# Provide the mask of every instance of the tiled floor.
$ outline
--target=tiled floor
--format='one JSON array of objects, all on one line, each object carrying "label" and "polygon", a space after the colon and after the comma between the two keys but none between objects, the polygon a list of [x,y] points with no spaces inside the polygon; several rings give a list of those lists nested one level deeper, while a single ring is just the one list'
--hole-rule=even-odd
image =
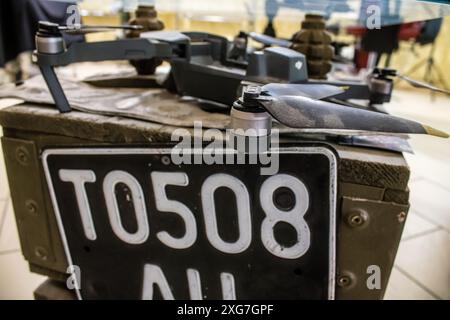
[{"label": "tiled floor", "polygon": [[[415,155],[405,155],[410,166],[412,174],[410,185],[410,198],[411,208],[396,260],[395,265],[385,297],[387,299],[450,299],[450,139],[442,139],[425,136],[416,136],[411,138],[411,144],[415,152]],[[450,133],[450,97],[437,96],[434,102],[430,99],[430,95],[426,91],[397,92],[388,110],[399,116],[417,120]]]},{"label": "tiled floor", "polygon": [[[406,156],[411,167],[412,175],[410,186],[411,192],[411,208],[386,295],[385,299],[450,299],[450,140],[422,137],[413,137],[411,143],[417,154]],[[0,299],[31,299],[33,291],[45,278],[30,273],[27,264],[21,255],[11,202],[9,198],[3,161],[0,150]],[[450,98],[439,95],[433,103],[427,91],[397,91],[389,109],[395,114],[419,120],[450,132]]]}]

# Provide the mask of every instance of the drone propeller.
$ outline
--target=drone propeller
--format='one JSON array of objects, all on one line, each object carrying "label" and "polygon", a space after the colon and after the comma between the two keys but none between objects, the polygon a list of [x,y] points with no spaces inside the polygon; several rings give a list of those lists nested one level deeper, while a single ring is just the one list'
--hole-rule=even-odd
[{"label": "drone propeller", "polygon": [[298,95],[320,100],[338,95],[346,91],[341,87],[325,84],[292,84],[272,83],[262,86],[262,91],[267,92],[272,96],[298,96]]},{"label": "drone propeller", "polygon": [[47,32],[51,31],[54,32],[63,32],[67,34],[74,35],[81,35],[93,33],[113,31],[116,30],[141,30],[144,28],[139,25],[122,25],[118,26],[106,25],[100,25],[96,26],[76,24],[72,26],[61,26],[55,23],[44,21],[39,21],[39,27],[40,31]]},{"label": "drone propeller", "polygon": [[133,31],[138,30],[142,30],[143,28],[142,26],[138,25],[123,25],[119,26],[101,25],[97,26],[83,25],[77,25],[73,27],[63,26],[59,26],[59,30],[72,35],[81,35],[93,33],[105,32],[119,30],[129,30]]},{"label": "drone propeller", "polygon": [[[416,122],[389,115],[361,109],[354,108],[350,108],[337,104],[318,100],[300,95],[281,95],[273,94],[269,91],[261,91],[260,87],[251,86],[245,90],[244,96],[240,102],[244,109],[246,105],[251,108],[256,106],[264,108],[272,117],[288,127],[306,129],[346,130],[383,133],[396,134],[427,134],[445,138],[449,138],[450,136],[444,132]],[[270,88],[270,84],[264,88]]]},{"label": "drone propeller", "polygon": [[251,32],[247,34],[251,39],[262,44],[269,46],[274,46],[272,45],[288,48],[292,46],[292,42],[289,41],[284,39],[277,38],[262,34],[260,34],[253,32]]},{"label": "drone propeller", "polygon": [[443,93],[449,95],[450,95],[450,91],[436,87],[428,83],[415,80],[409,77],[399,73],[397,73],[397,77],[407,82],[413,86],[413,87],[420,88],[428,89],[433,91]]},{"label": "drone propeller", "polygon": [[390,77],[397,77],[407,82],[413,86],[414,87],[427,89],[436,92],[444,93],[445,94],[450,95],[450,91],[436,87],[428,83],[419,81],[411,78],[398,72],[397,70],[388,68],[375,68],[370,76],[373,77],[381,79],[387,79]]}]

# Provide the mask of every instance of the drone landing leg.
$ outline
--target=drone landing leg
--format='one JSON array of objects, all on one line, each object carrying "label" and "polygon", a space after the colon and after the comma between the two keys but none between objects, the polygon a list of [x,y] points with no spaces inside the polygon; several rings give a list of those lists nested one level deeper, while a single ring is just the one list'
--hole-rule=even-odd
[{"label": "drone landing leg", "polygon": [[66,96],[65,95],[61,85],[57,77],[53,67],[49,66],[40,66],[40,69],[45,81],[55,102],[56,106],[61,113],[66,113],[71,111],[71,108]]}]

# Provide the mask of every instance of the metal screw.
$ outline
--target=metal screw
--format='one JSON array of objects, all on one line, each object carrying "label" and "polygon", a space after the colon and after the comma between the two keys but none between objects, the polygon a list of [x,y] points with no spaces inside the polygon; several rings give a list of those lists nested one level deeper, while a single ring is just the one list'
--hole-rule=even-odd
[{"label": "metal screw", "polygon": [[244,98],[256,98],[261,94],[262,90],[260,86],[254,85],[248,85],[244,90]]},{"label": "metal screw", "polygon": [[37,214],[38,212],[38,206],[36,202],[32,200],[28,200],[25,202],[25,206],[27,210],[30,214]]},{"label": "metal screw", "polygon": [[161,159],[162,163],[165,165],[170,165],[171,161],[169,157],[167,156],[163,156]]},{"label": "metal screw", "polygon": [[16,158],[17,160],[20,164],[25,166],[28,165],[28,161],[29,155],[28,150],[23,147],[18,147],[16,150]]},{"label": "metal screw", "polygon": [[368,219],[368,215],[365,211],[359,210],[358,210],[349,214],[347,221],[350,226],[353,227],[360,227],[364,225],[367,221]]},{"label": "metal screw", "polygon": [[47,260],[48,254],[46,249],[42,247],[36,247],[34,251],[35,255],[42,260]]},{"label": "metal screw", "polygon": [[352,282],[352,281],[351,277],[347,275],[343,275],[338,278],[337,283],[339,287],[348,287]]},{"label": "metal screw", "polygon": [[399,222],[402,223],[406,220],[407,214],[404,212],[400,212],[397,216]]}]

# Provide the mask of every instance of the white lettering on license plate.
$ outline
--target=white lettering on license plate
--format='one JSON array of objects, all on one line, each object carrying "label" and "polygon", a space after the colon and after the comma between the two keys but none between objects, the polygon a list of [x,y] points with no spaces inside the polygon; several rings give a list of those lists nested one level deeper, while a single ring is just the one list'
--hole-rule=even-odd
[{"label": "white lettering on license plate", "polygon": [[[309,195],[306,187],[301,180],[293,176],[285,174],[278,174],[267,179],[261,187],[259,197],[262,208],[266,216],[261,225],[260,229],[262,243],[267,250],[275,256],[286,259],[297,259],[306,253],[310,245],[310,230],[304,218],[309,206]],[[212,246],[223,253],[232,254],[242,253],[248,249],[252,240],[252,228],[250,198],[247,188],[238,178],[227,174],[220,173],[209,176],[204,182],[200,191],[202,206],[202,210],[207,238]],[[112,229],[117,237],[126,243],[136,245],[146,242],[150,234],[150,228],[144,196],[144,191],[136,178],[124,171],[111,171],[105,176],[102,185],[110,223]],[[183,204],[175,200],[169,200],[165,192],[165,188],[170,185],[181,186],[189,186],[187,173],[177,172],[152,172],[151,177],[155,194],[156,206],[159,211],[175,213],[184,221],[186,233],[180,238],[175,238],[165,231],[161,231],[156,234],[157,238],[165,245],[174,249],[187,249],[195,244],[197,236],[197,226],[194,214]],[[96,182],[95,172],[90,170],[69,170],[61,169],[58,176],[63,181],[72,183],[75,191],[80,217],[86,238],[94,242],[97,237],[91,211],[87,199],[86,184]],[[234,242],[224,241],[219,234],[215,204],[214,193],[219,188],[227,188],[235,194],[238,219],[239,238]],[[134,214],[137,222],[137,231],[133,233],[128,232],[122,225],[115,189],[119,183],[126,185],[129,189],[135,210]],[[292,247],[285,247],[276,241],[274,234],[274,228],[276,224],[281,222],[291,225],[296,231],[297,241]],[[273,192],[282,187],[290,189],[295,197],[294,207],[290,211],[279,210],[273,202]]]}]

